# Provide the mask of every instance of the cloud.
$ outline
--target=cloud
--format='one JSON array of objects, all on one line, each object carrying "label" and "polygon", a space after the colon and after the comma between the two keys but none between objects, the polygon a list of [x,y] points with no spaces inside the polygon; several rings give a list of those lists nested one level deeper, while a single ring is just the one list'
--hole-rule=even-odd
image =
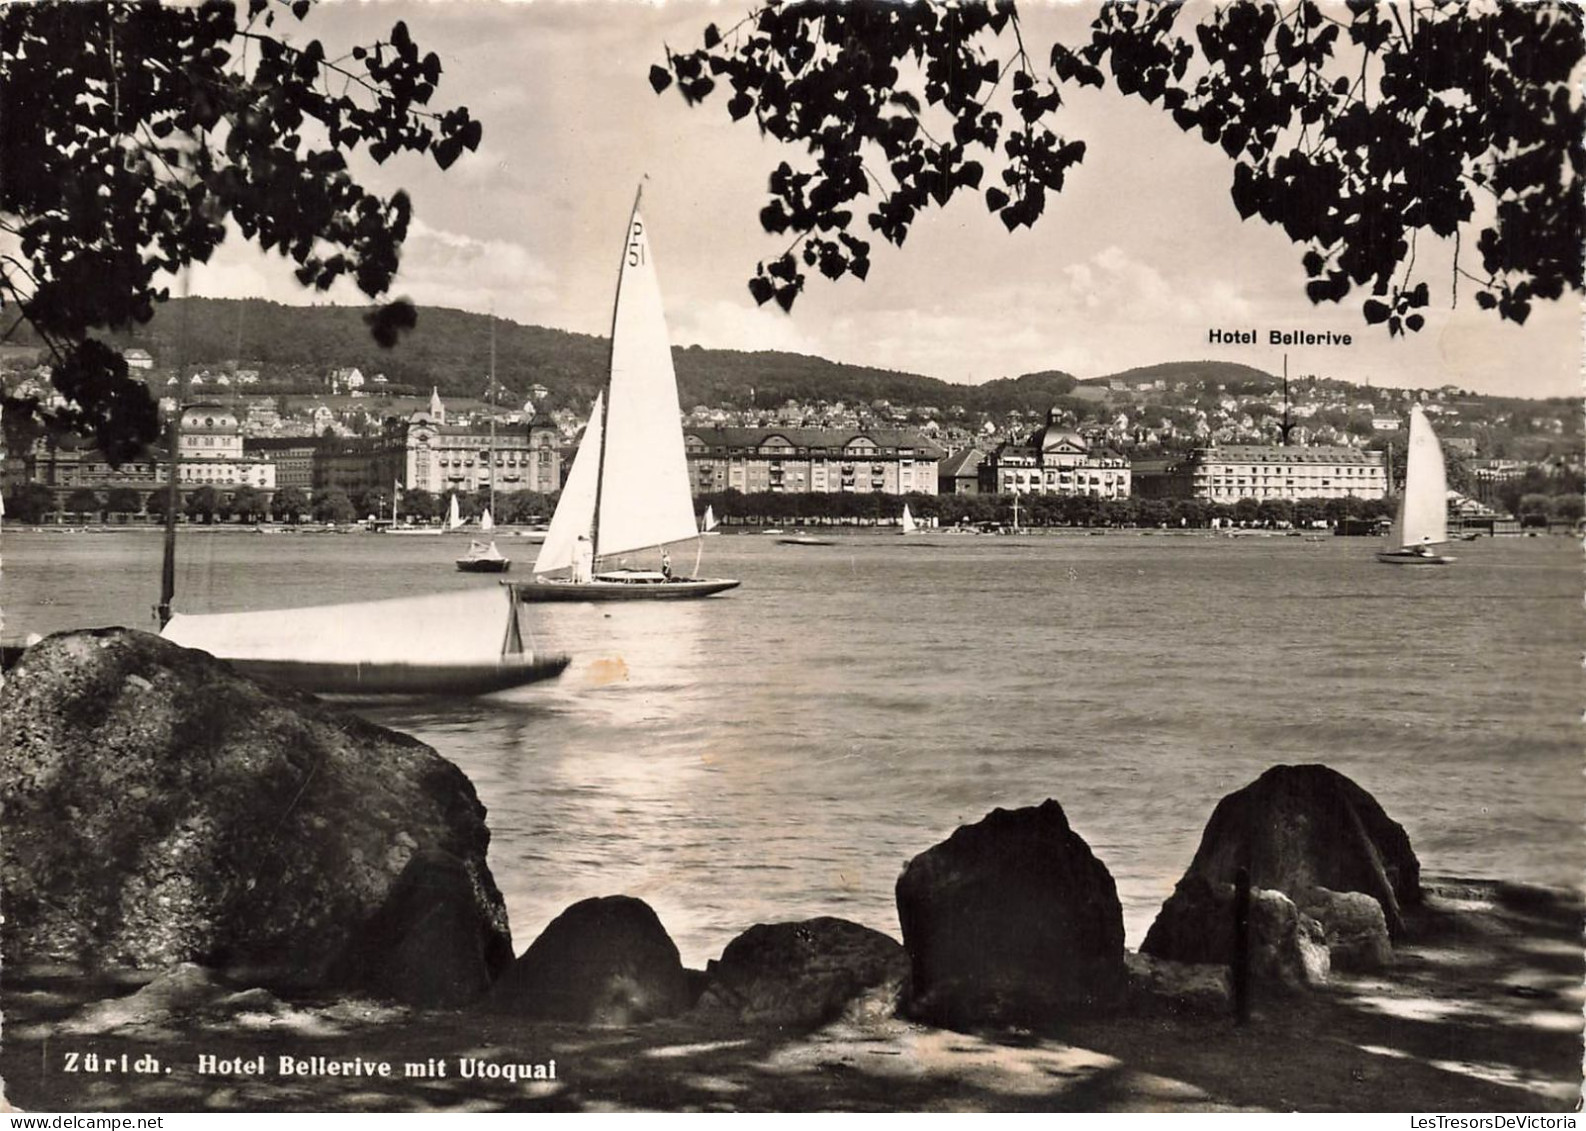
[{"label": "cloud", "polygon": [[798,321],[774,307],[756,307],[746,298],[742,303],[725,300],[680,303],[668,311],[670,336],[675,345],[698,345],[709,348],[755,351],[771,350],[804,354],[821,354],[822,343],[803,332]]},{"label": "cloud", "polygon": [[562,297],[559,275],[521,244],[501,239],[480,239],[430,226],[421,220],[413,221],[404,245],[402,265],[391,292],[405,294],[419,304],[485,311],[494,305],[496,314],[520,321],[559,325]]}]

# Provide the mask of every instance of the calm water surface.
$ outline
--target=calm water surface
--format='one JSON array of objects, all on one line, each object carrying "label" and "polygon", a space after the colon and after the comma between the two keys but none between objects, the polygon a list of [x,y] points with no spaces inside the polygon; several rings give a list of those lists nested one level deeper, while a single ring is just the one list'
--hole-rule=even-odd
[{"label": "calm water surface", "polygon": [[[741,590],[684,604],[528,606],[535,644],[573,656],[563,679],[482,700],[356,704],[371,719],[419,736],[468,772],[489,812],[492,863],[520,950],[571,901],[621,892],[648,900],[696,967],[754,923],[834,913],[897,934],[892,885],[906,860],[992,809],[1056,799],[1118,882],[1130,945],[1136,945],[1193,853],[1215,801],[1276,763],[1324,761],[1367,787],[1406,828],[1427,871],[1573,885],[1582,877],[1582,590],[1578,546],[1564,538],[1486,540],[1458,547],[1459,563],[1443,571],[1379,566],[1367,539],[1225,538],[1161,533],[1013,537],[842,535],[832,547],[794,547],[752,535],[709,538],[704,572],[743,578]],[[313,604],[496,583],[454,572],[459,539],[184,533],[176,605],[190,613]],[[4,532],[5,637],[101,624],[149,627],[159,579],[159,536],[152,532],[66,535]],[[534,549],[507,537],[501,548],[526,568]]]}]

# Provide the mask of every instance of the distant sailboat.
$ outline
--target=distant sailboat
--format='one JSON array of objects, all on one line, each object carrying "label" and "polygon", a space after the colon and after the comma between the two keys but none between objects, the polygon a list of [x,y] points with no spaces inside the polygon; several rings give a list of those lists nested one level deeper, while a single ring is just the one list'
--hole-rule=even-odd
[{"label": "distant sailboat", "polygon": [[918,524],[912,515],[909,506],[905,503],[900,520],[900,527],[899,534],[904,535],[916,534],[920,529]]},{"label": "distant sailboat", "polygon": [[[564,601],[698,598],[738,586],[738,580],[673,576],[665,546],[700,536],[694,515],[670,344],[646,227],[636,198],[625,241],[614,307],[608,385],[598,397],[534,567],[535,580],[515,586],[524,601]],[[655,548],[661,548],[661,570],[621,568],[599,572],[599,559]],[[569,576],[545,576],[566,569]]]},{"label": "distant sailboat", "polygon": [[1446,470],[1441,446],[1422,409],[1417,405],[1411,410],[1405,482],[1396,516],[1388,536],[1388,548],[1377,552],[1377,560],[1390,564],[1443,565],[1455,559],[1436,552],[1434,548],[1448,543]]},{"label": "distant sailboat", "polygon": [[486,533],[493,531],[495,526],[490,509],[487,507],[484,511],[480,521],[479,528],[481,532]]},{"label": "distant sailboat", "polygon": [[472,540],[468,554],[455,560],[457,569],[464,572],[507,572],[510,568],[510,559],[501,554],[494,541]]},{"label": "distant sailboat", "polygon": [[458,498],[454,492],[451,496],[448,514],[446,522],[446,529],[454,531],[463,525]]},{"label": "distant sailboat", "polygon": [[719,533],[716,529],[718,523],[714,515],[712,506],[708,505],[701,521],[700,532],[701,535],[711,535]]}]

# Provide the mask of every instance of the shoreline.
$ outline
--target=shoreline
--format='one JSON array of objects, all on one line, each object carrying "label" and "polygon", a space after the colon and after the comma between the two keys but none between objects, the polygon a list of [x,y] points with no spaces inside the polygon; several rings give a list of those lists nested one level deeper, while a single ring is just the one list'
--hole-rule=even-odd
[{"label": "shoreline", "polygon": [[[1075,1019],[1047,1029],[956,1032],[896,1018],[885,1001],[858,998],[837,1021],[807,1032],[765,1029],[693,1013],[626,1029],[519,1020],[473,1009],[421,1010],[348,997],[284,1000],[245,985],[217,1003],[138,1016],[105,1002],[134,988],[131,979],[91,984],[61,972],[8,970],[0,990],[7,1030],[0,1066],[9,1102],[34,1111],[840,1110],[909,1111],[1574,1111],[1581,1096],[1582,892],[1439,876],[1425,880],[1428,914],[1418,941],[1397,949],[1393,967],[1372,975],[1335,974],[1326,986],[1299,993],[1259,992],[1250,1024],[1240,1028],[1227,1014],[1190,1012],[1138,1000],[1116,1015]],[[65,1073],[65,1055],[91,1053],[129,1070]],[[202,1056],[238,1061],[261,1057],[258,1072],[198,1072]],[[408,1076],[408,1066],[439,1063],[446,1075]],[[160,1072],[135,1072],[140,1056],[158,1060]],[[311,1069],[280,1074],[282,1056]],[[390,1070],[331,1070],[342,1061]]]}]

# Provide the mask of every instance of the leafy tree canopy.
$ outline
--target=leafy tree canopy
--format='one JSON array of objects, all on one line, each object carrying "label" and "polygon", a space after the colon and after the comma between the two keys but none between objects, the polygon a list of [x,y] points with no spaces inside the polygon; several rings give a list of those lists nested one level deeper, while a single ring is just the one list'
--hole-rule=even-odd
[{"label": "leafy tree canopy", "polygon": [[[244,237],[293,260],[300,283],[323,290],[345,275],[371,298],[385,293],[396,271],[412,208],[404,192],[383,198],[362,188],[348,172],[348,154],[361,150],[380,163],[402,150],[429,154],[443,169],[480,141],[480,126],[465,109],[429,110],[442,70],[437,55],[423,52],[399,22],[384,40],[332,59],[318,40],[292,44],[277,26],[306,16],[310,2],[207,0],[199,6],[170,6],[151,0],[91,4],[55,1],[0,7],[0,265],[0,334],[25,320],[54,355],[54,385],[69,403],[62,409],[14,405],[60,429],[94,433],[112,461],[129,458],[158,433],[156,409],[143,385],[131,379],[119,351],[90,335],[146,322],[168,294],[159,277],[208,259],[234,222]],[[376,309],[367,321],[377,340],[388,345],[414,320],[412,305],[400,301]]]},{"label": "leafy tree canopy", "polygon": [[1362,317],[1394,334],[1421,330],[1432,290],[1415,260],[1423,237],[1454,241],[1452,303],[1462,279],[1473,285],[1477,306],[1523,323],[1534,301],[1581,290],[1585,113],[1569,79],[1582,58],[1582,10],[1568,3],[1481,3],[1476,0],[1349,0],[1341,7],[1306,0],[1222,5],[1196,21],[1177,2],[1104,3],[1085,43],[1055,44],[1043,59],[1025,39],[1013,0],[950,0],[913,4],[767,0],[728,32],[708,25],[700,48],[672,53],[649,76],[657,93],[674,84],[687,102],[698,103],[722,87],[733,120],[752,118],[765,135],[808,148],[812,160],[803,169],[783,161],[771,173],[762,227],[794,236],[786,253],[760,264],[748,285],[757,301],[790,309],[812,268],[831,278],[868,275],[870,246],[861,226],[900,246],[920,213],[975,191],[1010,230],[1034,224],[1085,154],[1085,141],[1062,136],[1054,125],[1066,87],[1107,85],[1169,113],[1179,127],[1222,149],[1233,163],[1231,196],[1240,216],[1278,225],[1300,248],[1311,302],[1337,302],[1362,291]]}]

